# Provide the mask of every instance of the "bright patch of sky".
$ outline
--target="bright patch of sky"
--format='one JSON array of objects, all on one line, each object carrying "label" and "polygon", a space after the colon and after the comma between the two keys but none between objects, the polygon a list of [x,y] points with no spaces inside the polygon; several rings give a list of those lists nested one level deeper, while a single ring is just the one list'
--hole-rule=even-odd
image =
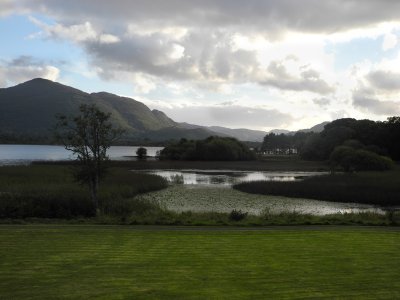
[{"label": "bright patch of sky", "polygon": [[[83,53],[81,49],[72,45],[67,41],[47,39],[41,39],[34,36],[40,31],[32,22],[29,17],[22,15],[15,15],[2,18],[0,18],[0,33],[3,40],[5,41],[0,48],[0,54],[2,59],[12,59],[19,56],[31,56],[37,59],[41,59],[49,61],[68,62],[72,62],[83,57]],[[53,22],[48,18],[37,15],[33,16],[44,22]]]},{"label": "bright patch of sky", "polygon": [[380,36],[379,38],[362,38],[340,43],[328,43],[325,48],[326,53],[331,53],[335,56],[334,65],[336,71],[344,71],[352,65],[366,61],[373,63],[379,63],[382,59],[384,57],[388,59],[394,59],[399,51],[399,47],[396,41],[395,45],[391,44],[388,46],[394,46],[384,50],[384,36]]}]

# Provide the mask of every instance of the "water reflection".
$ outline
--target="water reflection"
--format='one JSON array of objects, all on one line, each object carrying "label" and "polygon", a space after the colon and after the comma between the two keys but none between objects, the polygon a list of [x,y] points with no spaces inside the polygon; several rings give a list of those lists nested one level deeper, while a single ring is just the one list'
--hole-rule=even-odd
[{"label": "water reflection", "polygon": [[[0,145],[0,165],[21,164],[28,164],[33,161],[48,161],[69,160],[74,158],[69,150],[68,152],[63,146],[47,145]],[[124,160],[132,158],[136,155],[136,151],[139,147],[131,146],[112,146],[108,152],[110,159],[115,160]],[[145,147],[147,150],[147,155],[151,157],[155,156],[157,152],[163,149],[163,147]]]},{"label": "water reflection", "polygon": [[272,181],[296,181],[301,180],[307,177],[312,176],[327,174],[326,172],[271,172],[249,171],[219,170],[144,170],[146,173],[158,175],[163,177],[172,183],[178,183],[188,185],[215,186],[221,186],[228,187],[241,182],[255,181],[259,180]]}]

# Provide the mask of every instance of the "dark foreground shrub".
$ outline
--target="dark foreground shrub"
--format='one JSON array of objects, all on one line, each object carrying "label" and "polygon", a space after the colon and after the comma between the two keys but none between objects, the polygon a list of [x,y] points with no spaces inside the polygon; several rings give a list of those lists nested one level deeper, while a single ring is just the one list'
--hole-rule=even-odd
[{"label": "dark foreground shrub", "polygon": [[67,219],[75,217],[94,217],[94,206],[90,199],[89,195],[81,195],[70,192],[69,193],[59,194],[3,194],[0,198],[0,218],[28,218],[32,217],[43,218],[62,218]]},{"label": "dark foreground shrub", "polygon": [[394,164],[390,158],[376,154],[376,153],[361,149],[355,149],[351,147],[347,146],[338,146],[333,151],[330,156],[330,162],[333,168],[340,167],[346,172],[359,171],[374,170],[381,171],[388,170],[392,168]]},{"label": "dark foreground shrub", "polygon": [[295,182],[280,182],[262,181],[246,182],[235,185],[233,188],[248,193],[270,195],[284,196],[298,198],[303,198],[339,202],[373,204],[384,206],[398,206],[400,203],[400,181],[399,172],[371,172],[355,174],[342,174],[318,176]]},{"label": "dark foreground shrub", "polygon": [[232,221],[240,221],[246,218],[247,214],[248,214],[247,212],[243,212],[240,210],[232,210],[229,215],[229,219]]}]

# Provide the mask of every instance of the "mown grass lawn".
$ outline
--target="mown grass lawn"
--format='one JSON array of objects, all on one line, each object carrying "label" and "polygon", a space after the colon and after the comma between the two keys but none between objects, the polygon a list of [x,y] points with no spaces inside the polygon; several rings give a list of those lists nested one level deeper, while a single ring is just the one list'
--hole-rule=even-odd
[{"label": "mown grass lawn", "polygon": [[168,228],[141,229],[143,227],[35,225],[23,226],[1,225],[0,230],[0,299],[280,299],[291,298],[396,299],[400,299],[400,231],[381,228],[336,228],[308,229],[301,228],[262,230],[230,230],[201,228],[197,230]]}]

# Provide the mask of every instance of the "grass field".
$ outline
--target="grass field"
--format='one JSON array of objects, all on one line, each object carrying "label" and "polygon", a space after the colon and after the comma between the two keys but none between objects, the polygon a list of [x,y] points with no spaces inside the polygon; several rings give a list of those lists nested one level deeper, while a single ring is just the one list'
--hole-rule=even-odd
[{"label": "grass field", "polygon": [[183,229],[168,227],[161,228],[89,226],[20,226],[2,225],[0,229],[0,299],[291,299],[295,298],[308,299],[334,298],[345,299],[400,299],[400,282],[398,278],[400,267],[400,231],[392,229],[334,227],[324,228],[296,228],[261,230],[234,230],[201,228]]}]

